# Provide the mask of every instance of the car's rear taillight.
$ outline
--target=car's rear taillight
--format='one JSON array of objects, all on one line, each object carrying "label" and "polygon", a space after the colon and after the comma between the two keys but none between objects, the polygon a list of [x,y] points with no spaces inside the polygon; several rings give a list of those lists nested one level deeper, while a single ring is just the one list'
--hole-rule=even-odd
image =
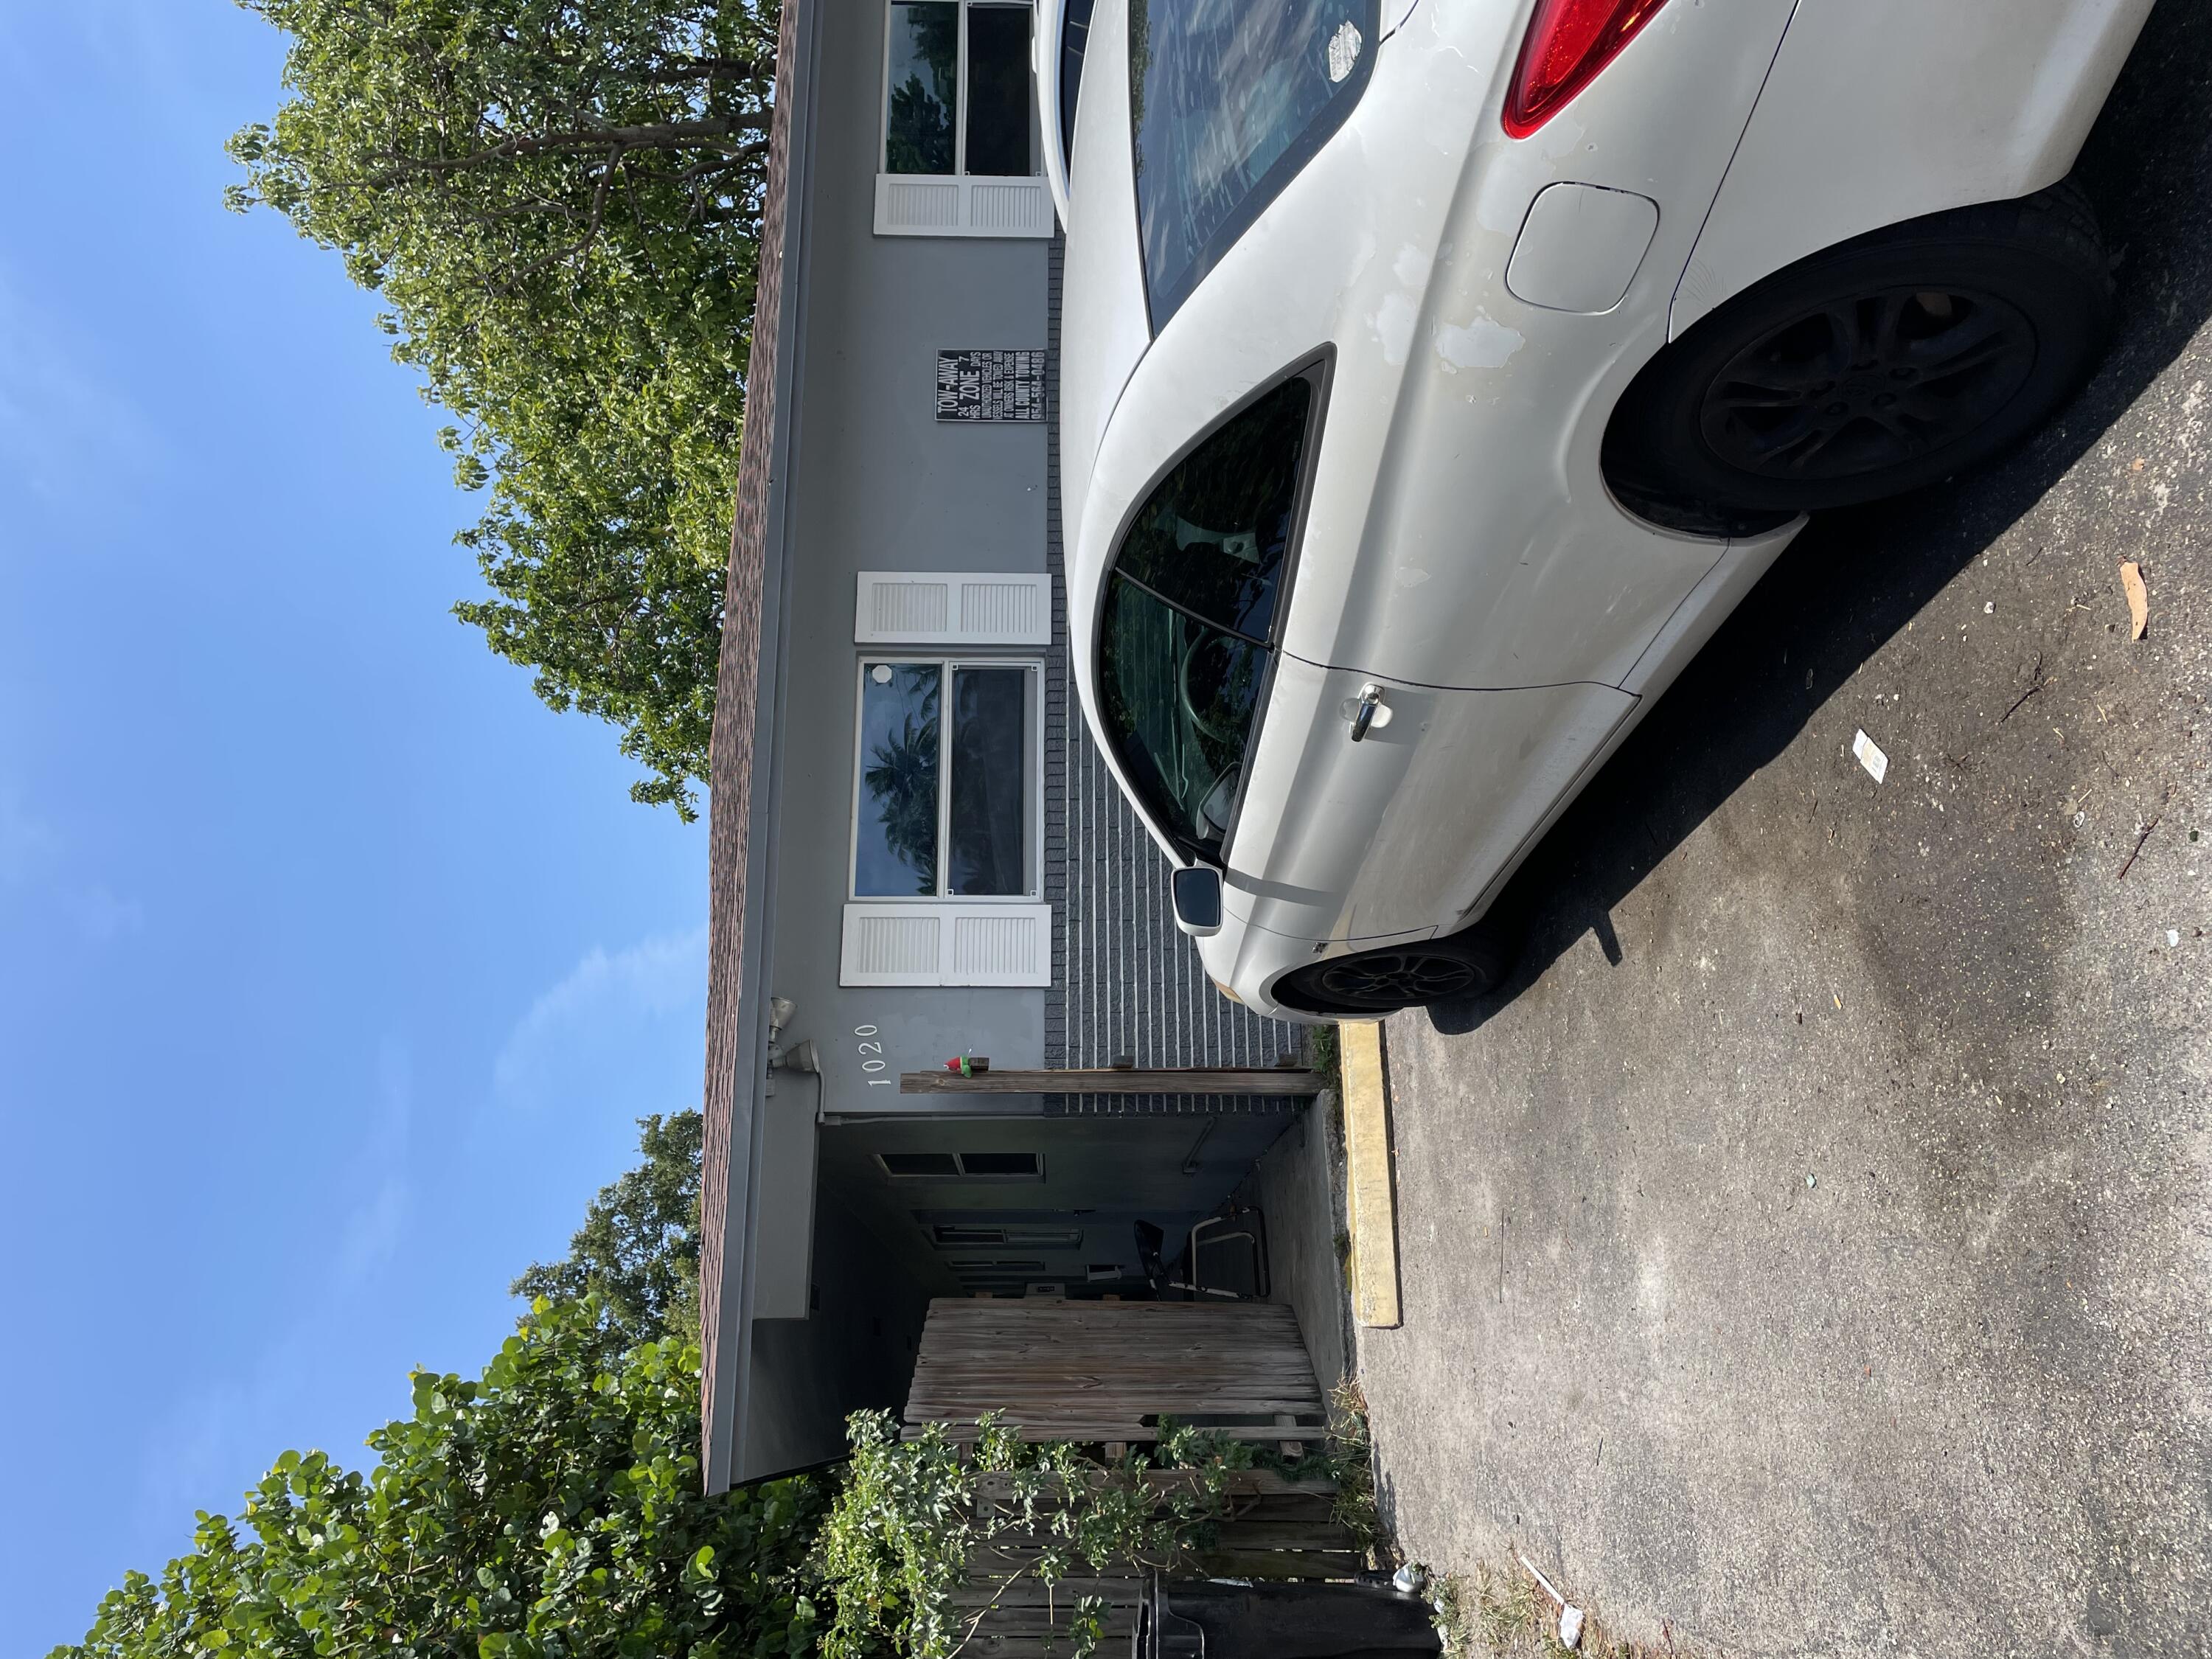
[{"label": "car's rear taillight", "polygon": [[1503,127],[1511,137],[1526,137],[1538,130],[1564,105],[1577,94],[1632,40],[1666,0],[1538,0],[1514,73],[1503,113]]}]

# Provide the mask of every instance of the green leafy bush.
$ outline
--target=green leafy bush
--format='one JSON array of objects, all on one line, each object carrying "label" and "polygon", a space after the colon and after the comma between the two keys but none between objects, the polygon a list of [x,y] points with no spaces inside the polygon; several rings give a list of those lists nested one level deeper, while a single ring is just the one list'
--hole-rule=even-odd
[{"label": "green leafy bush", "polygon": [[235,1520],[201,1513],[192,1552],[169,1563],[157,1580],[135,1571],[105,1600],[84,1642],[52,1659],[198,1659],[233,1654],[465,1659],[750,1659],[812,1652],[817,1625],[800,1571],[825,1506],[811,1483],[790,1480],[709,1498],[702,1493],[698,1460],[699,1353],[673,1340],[625,1348],[589,1298],[560,1304],[540,1299],[477,1382],[420,1371],[414,1377],[414,1413],[368,1437],[378,1461],[368,1474],[343,1469],[321,1452],[283,1454]]},{"label": "green leafy bush", "polygon": [[[1006,1587],[1027,1574],[1054,1586],[1086,1565],[1097,1571],[1121,1562],[1159,1568],[1212,1543],[1214,1527],[1229,1512],[1228,1474],[1255,1466],[1255,1447],[1169,1424],[1152,1455],[1134,1451],[1109,1465],[1068,1442],[1024,1443],[1015,1430],[988,1417],[969,1455],[935,1425],[904,1442],[888,1413],[861,1412],[848,1421],[852,1460],[823,1531],[813,1571],[836,1606],[821,1643],[827,1659],[858,1659],[893,1650],[911,1659],[951,1659]],[[1074,1597],[1070,1611],[1071,1659],[1085,1659],[1100,1641],[1104,1606],[1097,1597]],[[1023,1546],[1024,1565],[1000,1574],[977,1572],[977,1559],[1008,1544]],[[954,1591],[981,1582],[994,1590],[981,1607],[957,1606]],[[1186,1471],[1183,1480],[1160,1481],[1148,1473]]]}]

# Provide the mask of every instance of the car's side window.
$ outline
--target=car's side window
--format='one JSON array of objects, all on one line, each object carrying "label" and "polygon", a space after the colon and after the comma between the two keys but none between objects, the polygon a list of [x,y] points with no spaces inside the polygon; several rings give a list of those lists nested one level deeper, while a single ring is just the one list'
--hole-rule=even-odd
[{"label": "car's side window", "polygon": [[1161,482],[1132,524],[1116,556],[1115,568],[1176,605],[1231,632],[1265,642],[1269,635],[1290,537],[1313,396],[1311,381],[1300,375],[1271,390],[1203,444]]},{"label": "car's side window", "polygon": [[1170,470],[1138,510],[1117,549],[1100,617],[1098,680],[1103,723],[1125,776],[1160,829],[1193,854],[1221,858],[1242,783],[1244,757],[1258,717],[1295,531],[1300,488],[1313,435],[1317,374],[1293,375],[1256,398]]},{"label": "car's side window", "polygon": [[1102,623],[1101,692],[1104,719],[1125,774],[1144,803],[1172,837],[1210,856],[1219,856],[1241,784],[1242,758],[1257,709],[1267,665],[1267,647],[1190,617],[1125,578],[1110,583]]}]

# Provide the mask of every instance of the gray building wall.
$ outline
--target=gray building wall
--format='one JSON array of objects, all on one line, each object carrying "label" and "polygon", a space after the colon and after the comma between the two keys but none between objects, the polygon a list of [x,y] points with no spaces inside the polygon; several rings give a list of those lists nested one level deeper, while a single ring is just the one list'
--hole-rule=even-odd
[{"label": "gray building wall", "polygon": [[[1114,1265],[1136,1286],[1135,1223],[1159,1225],[1171,1258],[1190,1224],[1218,1206],[1291,1119],[1288,1103],[899,1097],[895,1079],[961,1054],[987,1054],[1000,1066],[1269,1063],[1297,1049],[1297,1030],[1258,1019],[1217,994],[1164,907],[1168,868],[1109,778],[1084,728],[1070,677],[1052,425],[939,422],[935,415],[939,349],[1057,348],[1057,243],[875,235],[872,209],[880,137],[884,0],[823,0],[813,20],[806,184],[793,295],[798,348],[784,501],[789,541],[778,617],[761,984],[749,994],[789,997],[797,1008],[782,1041],[816,1043],[821,1078],[781,1074],[773,1095],[756,1094],[763,1127],[751,1240],[755,1317],[739,1470],[754,1474],[830,1455],[849,1409],[900,1403],[927,1297],[1048,1280],[1085,1285],[1092,1269]],[[1053,906],[1053,985],[1037,989],[840,987],[840,923],[849,890],[859,666],[853,623],[857,575],[863,570],[1052,572],[1054,625],[1048,649],[958,653],[1042,660],[1044,899]],[[1030,1183],[892,1178],[877,1154],[901,1150],[1036,1150],[1047,1178]],[[973,1249],[939,1244],[932,1230],[949,1217],[1076,1232],[1073,1243]],[[868,658],[945,654],[916,647],[868,647]]]},{"label": "gray building wall", "polygon": [[[1036,240],[876,236],[872,205],[880,140],[884,0],[826,0],[812,122],[813,172],[800,293],[803,343],[790,493],[794,553],[787,602],[785,702],[781,713],[775,918],[769,990],[799,1004],[790,1039],[813,1038],[822,1055],[825,1111],[880,1110],[896,1103],[896,1087],[871,1086],[854,1028],[876,1026],[887,1076],[937,1066],[952,1053],[987,1054],[1002,1066],[1044,1062],[1044,990],[839,987],[839,921],[848,894],[859,648],[853,641],[855,586],[861,569],[1038,572],[1045,568],[1047,425],[939,422],[934,411],[939,349],[1046,347],[1048,244]],[[926,647],[871,647],[871,656],[938,655]]]},{"label": "gray building wall", "polygon": [[[752,1320],[739,1478],[815,1461],[842,1447],[843,1416],[856,1406],[898,1403],[926,1297],[945,1278],[913,1232],[832,1158],[812,1120],[896,1102],[896,1073],[935,1066],[951,1051],[988,1053],[1012,1066],[1042,1062],[1045,994],[1042,989],[841,988],[839,925],[848,893],[860,653],[853,640],[857,574],[862,570],[1043,570],[1045,428],[939,423],[935,417],[936,351],[953,348],[1039,349],[1046,345],[1046,245],[1038,241],[878,237],[872,230],[886,6],[879,0],[821,0],[810,19],[805,125],[808,160],[790,302],[797,311],[789,452],[781,483],[787,530],[775,647],[780,668],[770,714],[762,972],[754,996],[787,996],[797,1007],[784,1041],[816,1042],[822,1077],[781,1076],[772,1096],[750,1081],[763,1122],[749,1248],[755,1307],[789,1316]],[[890,1085],[872,1087],[854,1028],[872,1026]]]}]

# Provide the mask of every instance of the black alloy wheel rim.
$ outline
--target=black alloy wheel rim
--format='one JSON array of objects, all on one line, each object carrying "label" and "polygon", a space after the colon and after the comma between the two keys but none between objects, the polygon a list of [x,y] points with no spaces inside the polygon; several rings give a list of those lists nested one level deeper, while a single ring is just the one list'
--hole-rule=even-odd
[{"label": "black alloy wheel rim", "polygon": [[1309,985],[1328,1000],[1361,1009],[1400,1008],[1450,1000],[1480,989],[1477,967],[1462,958],[1423,952],[1376,951],[1333,961],[1312,970]]},{"label": "black alloy wheel rim", "polygon": [[1734,356],[1710,383],[1699,410],[1700,432],[1711,452],[1727,465],[1763,477],[1802,481],[1841,479],[1914,464],[1971,435],[2003,410],[2033,373],[2038,351],[2034,326],[2019,309],[1992,295],[1966,290],[1899,288],[1838,301],[1771,331]]}]

